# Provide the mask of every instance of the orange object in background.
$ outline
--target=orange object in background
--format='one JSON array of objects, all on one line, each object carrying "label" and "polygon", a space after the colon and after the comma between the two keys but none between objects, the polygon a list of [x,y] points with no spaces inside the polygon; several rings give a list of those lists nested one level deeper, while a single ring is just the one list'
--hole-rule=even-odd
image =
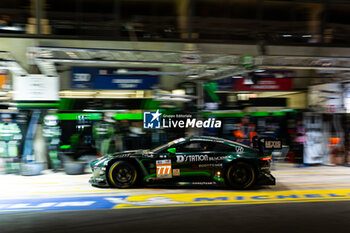
[{"label": "orange object in background", "polygon": [[252,132],[250,132],[250,141],[252,142],[253,137],[258,135],[258,133],[254,131]]},{"label": "orange object in background", "polygon": [[234,136],[238,138],[243,138],[244,134],[241,132],[243,131],[237,130],[234,131]]},{"label": "orange object in background", "polygon": [[0,89],[4,88],[8,88],[8,76],[7,72],[5,73],[0,71]]},{"label": "orange object in background", "polygon": [[335,137],[331,137],[333,138],[330,138],[330,145],[332,146],[336,146],[334,145],[340,144],[340,138]]}]

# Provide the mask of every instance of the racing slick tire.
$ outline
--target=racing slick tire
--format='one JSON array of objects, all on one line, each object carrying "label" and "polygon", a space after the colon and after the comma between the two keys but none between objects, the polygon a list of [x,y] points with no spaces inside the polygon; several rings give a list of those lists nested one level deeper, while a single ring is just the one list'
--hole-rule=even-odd
[{"label": "racing slick tire", "polygon": [[117,161],[109,168],[108,173],[108,179],[111,186],[118,188],[129,188],[133,186],[136,182],[137,178],[137,170],[134,165],[129,162],[125,161]]},{"label": "racing slick tire", "polygon": [[253,167],[249,164],[245,162],[241,161],[238,162],[234,163],[229,167],[229,168],[227,172],[227,181],[228,185],[234,188],[241,189],[246,189],[252,185],[254,183],[255,179],[255,171]]}]

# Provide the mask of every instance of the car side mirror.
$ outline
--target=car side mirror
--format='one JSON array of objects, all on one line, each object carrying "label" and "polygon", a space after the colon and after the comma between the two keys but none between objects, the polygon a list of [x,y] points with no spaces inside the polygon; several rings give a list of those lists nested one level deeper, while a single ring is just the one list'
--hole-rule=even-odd
[{"label": "car side mirror", "polygon": [[175,154],[176,152],[176,148],[169,148],[167,151],[172,154]]}]

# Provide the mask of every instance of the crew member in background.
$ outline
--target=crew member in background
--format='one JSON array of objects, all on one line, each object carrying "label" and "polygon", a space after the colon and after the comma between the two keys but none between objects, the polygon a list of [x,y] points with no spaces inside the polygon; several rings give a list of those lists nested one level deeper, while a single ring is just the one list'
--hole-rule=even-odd
[{"label": "crew member in background", "polygon": [[304,143],[306,142],[306,138],[305,134],[306,134],[305,128],[302,120],[299,120],[297,123],[296,129],[295,146],[295,156],[294,158],[296,163],[300,165],[301,164],[303,164],[304,160]]},{"label": "crew member in background", "polygon": [[44,136],[46,140],[46,144],[48,152],[49,160],[51,168],[55,171],[57,171],[61,166],[61,161],[58,154],[60,141],[61,131],[61,130],[58,124],[58,117],[55,115],[48,115],[44,117],[44,121],[43,136]]},{"label": "crew member in background", "polygon": [[345,120],[344,126],[345,124],[344,131],[344,166],[350,167],[350,118],[347,116],[345,116]]},{"label": "crew member in background", "polygon": [[115,151],[115,142],[114,138],[115,134],[115,121],[113,118],[114,114],[106,113],[104,115],[104,120],[99,122],[94,123],[93,128],[93,136],[95,141],[95,145],[97,150],[99,154],[103,156],[111,152]]},{"label": "crew member in background", "polygon": [[233,133],[236,138],[236,141],[245,145],[250,146],[251,146],[252,142],[252,138],[257,135],[256,131],[256,127],[255,124],[251,123],[250,124],[250,120],[249,116],[244,116],[243,118],[242,116],[241,123],[236,124],[236,129]]},{"label": "crew member in background", "polygon": [[341,120],[341,115],[335,114],[331,115],[333,117],[331,129],[331,137],[329,142],[330,154],[330,165],[332,166],[344,164],[345,160],[344,155],[344,130],[347,126]]},{"label": "crew member in background", "polygon": [[2,120],[0,124],[0,157],[7,158],[6,161],[6,172],[11,173],[17,169],[16,160],[18,160],[18,144],[22,137],[21,132],[17,124],[12,118],[11,114],[5,113],[1,115]]}]

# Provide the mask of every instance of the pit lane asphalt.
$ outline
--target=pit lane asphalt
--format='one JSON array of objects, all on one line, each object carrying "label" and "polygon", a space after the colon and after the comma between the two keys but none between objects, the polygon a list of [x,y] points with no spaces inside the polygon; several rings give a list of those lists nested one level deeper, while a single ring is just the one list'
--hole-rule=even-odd
[{"label": "pit lane asphalt", "polygon": [[[173,187],[170,188],[152,187],[129,189],[97,188],[90,185],[88,181],[91,175],[88,171],[85,175],[70,176],[63,173],[64,172],[55,173],[48,171],[44,171],[42,175],[29,177],[17,175],[0,175],[0,200],[4,199],[23,198],[73,197],[119,195],[137,195],[191,193],[229,192],[233,191],[229,189],[209,187],[183,187],[179,188]],[[276,178],[277,182],[275,186],[269,186],[259,187],[249,190],[251,192],[280,191],[309,190],[350,189],[350,168],[339,166],[335,167],[323,166],[318,166],[301,168],[297,168],[292,164],[277,164],[277,168],[271,172]],[[238,189],[234,192],[241,192]]]},{"label": "pit lane asphalt", "polygon": [[[167,196],[176,201],[177,197],[185,201],[198,196],[210,198],[227,197],[231,198],[245,194],[246,199],[241,203],[220,203],[220,199],[210,205],[196,206],[156,207],[141,207],[124,209],[118,208],[110,209],[114,206],[108,203],[109,207],[104,209],[78,210],[73,210],[68,207],[59,211],[54,208],[37,211],[17,211],[14,207],[5,208],[6,212],[0,213],[0,233],[15,232],[144,232],[218,232],[280,232],[350,232],[350,200],[344,201],[342,197],[350,198],[350,167],[328,167],[324,166],[297,168],[289,164],[279,164],[273,173],[277,180],[277,185],[255,188],[247,191],[205,187],[171,188],[161,188],[113,189],[109,188],[105,189],[96,188],[87,183],[90,174],[75,176],[68,176],[63,173],[52,173],[45,171],[43,175],[34,177],[25,177],[17,175],[0,175],[0,200],[4,203],[11,200],[22,205],[28,202],[32,206],[40,206],[58,205],[69,198],[75,198],[73,203],[86,200],[95,200],[99,201],[107,196],[118,197],[124,195],[133,203],[144,205],[145,198],[162,196]],[[286,203],[274,203],[279,194],[290,197]],[[291,195],[297,195],[299,199],[308,198],[307,202],[297,202]],[[32,203],[33,199],[42,203]],[[338,199],[333,202],[329,199]]]},{"label": "pit lane asphalt", "polygon": [[270,233],[290,233],[311,232],[321,233],[328,232],[333,233],[350,232],[350,202],[317,202],[315,203],[262,204],[251,205],[184,207],[164,208],[124,209],[51,212],[28,212],[0,214],[0,233],[7,233],[38,233],[42,232],[49,233],[63,232],[67,233],[90,232],[98,232],[105,233],[110,232],[131,233],[135,232],[152,233],[164,233],[207,232],[224,233],[228,232],[253,233],[265,232]]}]

